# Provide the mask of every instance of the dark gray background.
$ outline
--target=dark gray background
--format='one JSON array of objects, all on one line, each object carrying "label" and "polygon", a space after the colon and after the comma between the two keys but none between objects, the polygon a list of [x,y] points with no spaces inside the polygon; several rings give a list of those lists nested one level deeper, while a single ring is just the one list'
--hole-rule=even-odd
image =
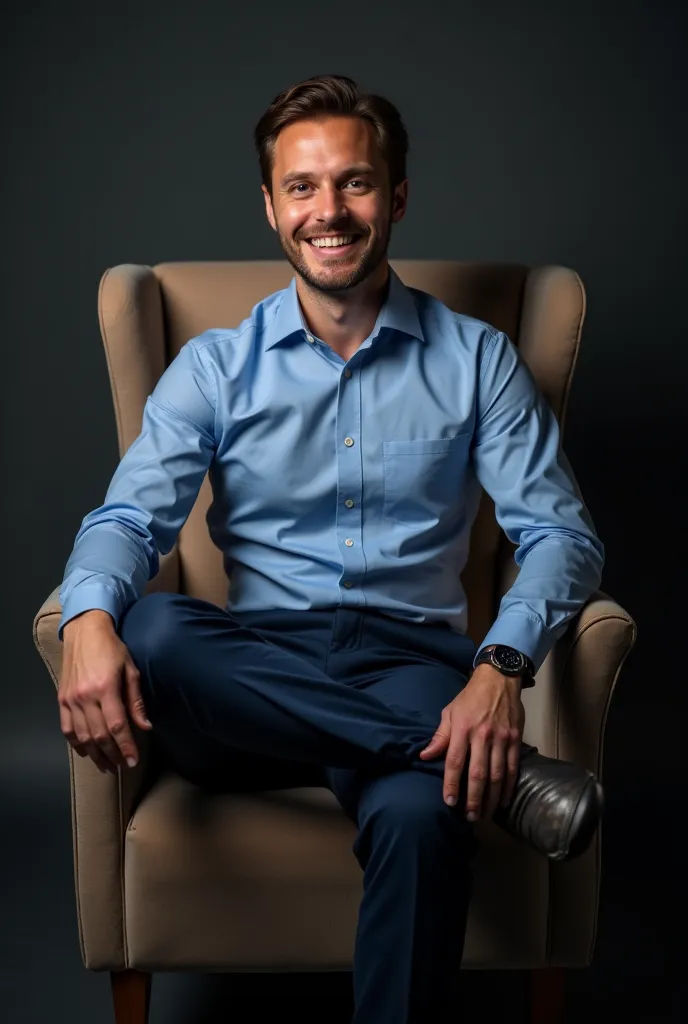
[{"label": "dark gray background", "polygon": [[[111,1021],[108,978],[84,971],[78,953],[72,875],[67,763],[51,681],[31,643],[32,617],[61,576],[82,516],[101,502],[118,458],[108,381],[96,316],[96,291],[103,269],[121,262],[275,258],[279,250],[265,221],[250,131],[267,104],[285,85],[323,71],[348,74],[397,103],[411,132],[411,209],[393,236],[392,256],[565,264],[579,271],[587,288],[589,307],[565,444],[608,552],[604,587],[637,618],[640,639],[617,688],[606,743],[607,822],[599,938],[594,966],[569,976],[569,1021],[592,1020],[617,1012],[628,1022],[685,1019],[686,939],[679,935],[684,888],[681,825],[686,812],[682,579],[685,574],[685,184],[686,34],[679,2],[422,2],[403,9],[395,5],[199,3],[17,3],[5,27],[2,303],[4,546],[2,767],[3,771],[2,1018],[8,1023],[66,1020]],[[346,1021],[349,978],[216,979],[169,975],[155,981],[151,1024],[223,1021],[239,990],[250,995],[257,1018],[291,1003],[304,1021]],[[465,989],[474,1012],[504,1003],[520,1021],[520,979],[470,976]]]}]

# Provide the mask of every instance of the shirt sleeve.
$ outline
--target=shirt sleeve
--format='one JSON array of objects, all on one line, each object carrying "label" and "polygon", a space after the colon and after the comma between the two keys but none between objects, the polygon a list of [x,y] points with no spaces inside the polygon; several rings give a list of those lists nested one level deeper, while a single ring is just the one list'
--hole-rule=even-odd
[{"label": "shirt sleeve", "polygon": [[560,442],[560,430],[554,414],[539,391],[528,368],[512,342],[502,333],[491,332],[483,354],[473,455],[476,474],[486,492],[494,499],[497,521],[516,547],[515,560],[521,572],[500,603],[497,618],[478,649],[493,644],[506,644],[529,656],[538,670],[557,638],[563,634],[568,623],[599,586],[605,553]]},{"label": "shirt sleeve", "polygon": [[212,378],[203,360],[195,338],[185,345],[163,374],[145,404],[141,432],[119,462],[102,504],[83,519],[64,573],[60,594],[62,613],[58,629],[59,640],[68,621],[84,611],[98,608],[111,613],[117,627],[124,610],[142,595],[147,581],[158,573],[159,553],[169,553],[191,510],[215,452],[215,392]]}]

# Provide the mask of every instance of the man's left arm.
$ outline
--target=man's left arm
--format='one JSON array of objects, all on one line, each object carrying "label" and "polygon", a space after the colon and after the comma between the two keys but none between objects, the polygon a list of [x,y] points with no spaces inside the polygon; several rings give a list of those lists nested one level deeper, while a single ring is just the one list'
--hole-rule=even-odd
[{"label": "man's left arm", "polygon": [[[561,446],[558,423],[516,349],[505,335],[492,331],[486,335],[477,396],[477,412],[473,456],[475,472],[484,489],[494,499],[497,521],[516,547],[515,558],[521,572],[500,603],[497,617],[477,651],[496,644],[514,648],[528,658],[537,671],[559,635],[600,584],[604,552]],[[445,754],[443,798],[450,804],[457,803],[461,774],[468,772],[465,812],[469,820],[491,816],[500,802],[508,806],[516,784],[524,720],[520,678],[508,676],[489,664],[478,664],[466,686],[443,711],[439,727],[421,756],[430,759]]]},{"label": "man's left arm", "polygon": [[478,649],[500,643],[517,649],[530,658],[537,670],[570,621],[600,585],[604,552],[568,461],[560,445],[560,431],[555,416],[538,389],[529,369],[507,336],[491,332],[482,361],[473,456],[475,472],[481,484],[494,501],[497,520],[509,539],[516,545],[515,558],[521,572],[500,603],[497,618]]}]

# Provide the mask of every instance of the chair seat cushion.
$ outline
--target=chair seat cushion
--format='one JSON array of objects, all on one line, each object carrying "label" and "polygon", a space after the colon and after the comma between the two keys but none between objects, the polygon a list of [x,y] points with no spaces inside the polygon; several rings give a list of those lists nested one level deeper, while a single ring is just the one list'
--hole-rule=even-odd
[{"label": "chair seat cushion", "polygon": [[[326,788],[306,788],[245,794],[208,794],[171,772],[160,777],[138,806],[127,828],[125,842],[125,912],[129,966],[143,970],[266,971],[350,970],[363,875],[351,849],[357,831]],[[481,847],[475,861],[475,884],[464,958],[464,967],[530,967],[546,965],[549,875],[548,862],[488,824],[480,828]]]}]

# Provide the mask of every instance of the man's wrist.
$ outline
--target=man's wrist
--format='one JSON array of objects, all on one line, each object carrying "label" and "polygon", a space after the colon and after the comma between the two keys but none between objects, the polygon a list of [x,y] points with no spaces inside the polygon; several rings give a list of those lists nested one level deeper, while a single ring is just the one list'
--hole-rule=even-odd
[{"label": "man's wrist", "polygon": [[520,692],[523,685],[523,677],[519,675],[508,674],[499,671],[495,666],[488,662],[484,662],[476,666],[473,670],[470,679],[477,678],[478,682],[484,678],[498,679],[502,681],[513,685],[513,688]]},{"label": "man's wrist", "polygon": [[114,630],[115,626],[114,619],[110,613],[102,609],[91,609],[80,613],[68,621],[63,628],[63,639],[67,640],[78,630],[82,628]]},{"label": "man's wrist", "polygon": [[507,678],[518,678],[523,687],[533,686],[534,680],[534,667],[531,658],[516,648],[502,644],[489,644],[480,648],[474,659],[474,665],[476,669],[484,665],[492,668],[498,673]]}]

